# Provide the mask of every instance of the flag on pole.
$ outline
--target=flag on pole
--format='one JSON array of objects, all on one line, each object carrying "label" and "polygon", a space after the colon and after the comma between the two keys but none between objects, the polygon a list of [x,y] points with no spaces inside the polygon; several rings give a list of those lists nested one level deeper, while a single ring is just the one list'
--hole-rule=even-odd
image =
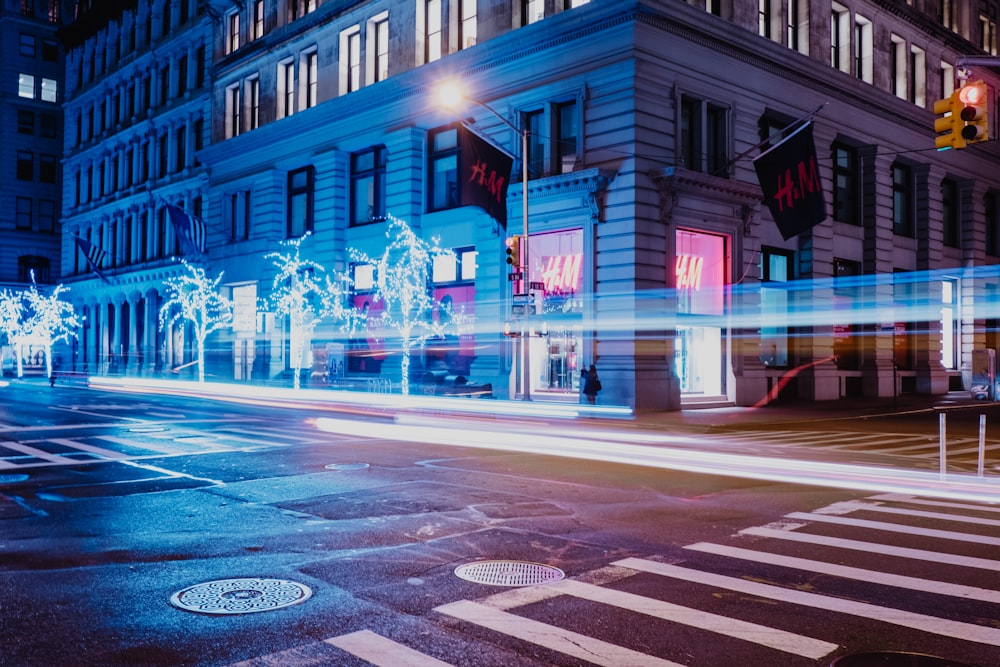
[{"label": "flag on pole", "polygon": [[197,257],[205,254],[207,231],[204,221],[173,204],[166,203],[165,205],[173,226],[181,245],[182,252],[188,257]]},{"label": "flag on pole", "polygon": [[481,208],[500,223],[505,231],[507,224],[507,190],[513,161],[511,157],[463,125],[458,125],[457,130],[459,153],[459,176],[460,204]]},{"label": "flag on pole", "polygon": [[106,257],[106,253],[101,248],[78,236],[74,236],[77,245],[84,255],[92,271],[105,282],[110,282],[100,269],[101,264],[103,263]]},{"label": "flag on pole", "polygon": [[754,165],[767,205],[782,236],[786,240],[810,229],[823,221],[826,217],[825,201],[816,161],[816,154],[811,122],[806,122],[787,137],[754,159]]}]

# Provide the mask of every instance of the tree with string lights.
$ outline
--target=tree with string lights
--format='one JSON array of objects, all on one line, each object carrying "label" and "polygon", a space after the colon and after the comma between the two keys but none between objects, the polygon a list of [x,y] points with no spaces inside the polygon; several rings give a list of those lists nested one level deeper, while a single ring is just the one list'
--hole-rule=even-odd
[{"label": "tree with string lights", "polygon": [[81,325],[71,304],[61,298],[61,294],[70,288],[60,284],[49,293],[39,292],[32,272],[30,285],[27,290],[16,292],[5,290],[0,291],[0,330],[5,333],[16,357],[17,377],[23,377],[23,354],[26,347],[37,346],[43,349],[47,376],[51,377],[53,372],[52,359],[52,348],[54,344],[76,336],[75,330]]},{"label": "tree with string lights", "polygon": [[212,333],[230,326],[233,318],[233,309],[232,302],[220,292],[219,287],[223,273],[211,280],[203,268],[194,266],[181,259],[181,263],[188,272],[165,280],[165,292],[168,298],[161,308],[159,314],[160,331],[168,331],[178,322],[187,322],[191,323],[196,344],[196,350],[199,382],[204,382],[205,372],[205,343],[208,336]]}]

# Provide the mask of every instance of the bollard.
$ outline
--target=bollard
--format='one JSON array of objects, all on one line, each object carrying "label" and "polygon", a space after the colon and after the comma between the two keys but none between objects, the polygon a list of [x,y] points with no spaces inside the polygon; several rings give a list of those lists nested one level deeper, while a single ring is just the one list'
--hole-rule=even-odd
[{"label": "bollard", "polygon": [[939,447],[940,469],[940,477],[943,479],[946,475],[946,414],[943,412],[939,414]]},{"label": "bollard", "polygon": [[980,417],[979,427],[978,470],[978,476],[983,478],[984,474],[985,446],[985,422],[986,418],[985,414],[981,414]]}]

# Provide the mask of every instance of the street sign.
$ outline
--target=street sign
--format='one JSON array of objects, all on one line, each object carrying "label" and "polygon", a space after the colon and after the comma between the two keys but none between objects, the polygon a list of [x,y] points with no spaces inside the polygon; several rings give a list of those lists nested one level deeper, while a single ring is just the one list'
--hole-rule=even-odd
[{"label": "street sign", "polygon": [[544,282],[529,282],[529,290],[544,290],[545,287]]},{"label": "street sign", "polygon": [[508,275],[508,282],[512,282],[524,279],[523,278],[523,272],[513,272]]},{"label": "street sign", "polygon": [[527,310],[527,304],[520,303],[522,304],[512,304],[512,316],[515,318],[519,318],[524,316]]}]

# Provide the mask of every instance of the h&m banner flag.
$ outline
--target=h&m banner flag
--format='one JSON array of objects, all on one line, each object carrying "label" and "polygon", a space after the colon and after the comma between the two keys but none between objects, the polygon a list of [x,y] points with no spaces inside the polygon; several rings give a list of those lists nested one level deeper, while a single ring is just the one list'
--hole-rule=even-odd
[{"label": "h&m banner flag", "polygon": [[807,122],[792,132],[789,136],[754,159],[754,165],[767,205],[782,236],[786,240],[810,229],[823,221],[826,216],[825,202],[816,162],[816,155],[811,122]]},{"label": "h&m banner flag", "polygon": [[507,212],[506,195],[513,161],[510,156],[476,134],[461,123],[457,128],[459,155],[460,204],[479,207],[499,222],[505,231],[507,223]]},{"label": "h&m banner flag", "polygon": [[205,254],[207,230],[204,221],[173,204],[167,203],[165,205],[175,231],[180,242],[182,252],[189,257],[198,257]]},{"label": "h&m banner flag", "polygon": [[91,270],[105,282],[110,282],[100,269],[106,257],[106,253],[101,248],[78,236],[74,236],[76,244],[84,255]]}]

